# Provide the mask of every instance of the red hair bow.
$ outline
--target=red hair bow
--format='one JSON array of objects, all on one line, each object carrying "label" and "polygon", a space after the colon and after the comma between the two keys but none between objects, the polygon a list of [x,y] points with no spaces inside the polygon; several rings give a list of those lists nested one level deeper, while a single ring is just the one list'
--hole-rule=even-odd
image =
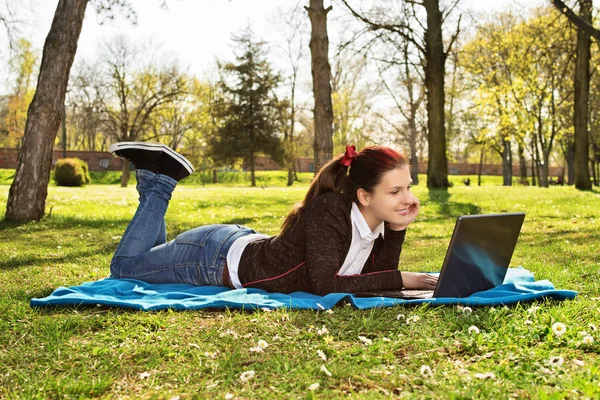
[{"label": "red hair bow", "polygon": [[353,160],[358,154],[356,151],[356,149],[355,145],[350,145],[352,146],[347,145],[346,147],[346,151],[343,158],[340,160],[340,164],[344,165],[345,166],[350,166]]}]

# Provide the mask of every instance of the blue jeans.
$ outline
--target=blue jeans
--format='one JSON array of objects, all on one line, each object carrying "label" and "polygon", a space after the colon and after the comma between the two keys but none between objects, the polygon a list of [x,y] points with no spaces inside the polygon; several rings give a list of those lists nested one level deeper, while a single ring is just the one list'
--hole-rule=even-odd
[{"label": "blue jeans", "polygon": [[130,278],[137,279],[150,283],[185,283],[197,285],[223,286],[223,272],[228,251],[234,240],[247,234],[256,233],[253,229],[235,224],[214,224],[198,227],[180,234],[173,240],[166,242],[166,226],[164,218],[173,191],[178,181],[165,175],[155,174],[146,170],[136,170],[137,182],[136,188],[139,194],[139,205],[122,238],[113,256],[110,267],[111,278]]}]

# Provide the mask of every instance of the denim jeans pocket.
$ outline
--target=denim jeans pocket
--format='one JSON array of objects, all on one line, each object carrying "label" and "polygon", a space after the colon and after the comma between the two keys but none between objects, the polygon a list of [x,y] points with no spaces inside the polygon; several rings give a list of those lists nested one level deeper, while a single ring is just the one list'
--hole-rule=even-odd
[{"label": "denim jeans pocket", "polygon": [[211,235],[215,233],[218,230],[224,227],[224,225],[218,224],[212,224],[195,228],[187,231],[180,234],[175,238],[175,242],[179,244],[188,244],[200,246],[205,246],[209,239]]}]

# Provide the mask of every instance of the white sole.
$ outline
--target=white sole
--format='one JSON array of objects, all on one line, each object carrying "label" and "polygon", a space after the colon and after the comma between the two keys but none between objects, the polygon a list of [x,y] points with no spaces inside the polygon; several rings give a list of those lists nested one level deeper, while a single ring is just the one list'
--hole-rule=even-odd
[{"label": "white sole", "polygon": [[180,162],[186,169],[191,175],[195,170],[193,166],[188,159],[176,152],[169,147],[163,144],[158,143],[136,142],[118,142],[110,145],[109,152],[113,153],[121,149],[140,149],[152,151],[164,151]]}]

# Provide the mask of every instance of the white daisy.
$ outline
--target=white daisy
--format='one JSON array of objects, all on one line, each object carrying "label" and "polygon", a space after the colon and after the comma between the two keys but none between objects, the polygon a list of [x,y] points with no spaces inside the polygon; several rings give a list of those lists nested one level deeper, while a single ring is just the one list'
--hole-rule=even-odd
[{"label": "white daisy", "polygon": [[471,334],[479,334],[480,332],[479,328],[476,326],[470,326],[468,329],[468,333]]},{"label": "white daisy", "polygon": [[329,333],[328,329],[324,326],[322,326],[322,328],[317,331],[317,333],[320,337],[321,336],[325,335]]},{"label": "white daisy", "polygon": [[264,340],[259,340],[257,344],[258,344],[258,346],[264,349],[268,347],[268,343]]},{"label": "white daisy", "polygon": [[404,314],[398,314],[396,317],[397,320],[404,319],[406,318]]},{"label": "white daisy", "polygon": [[208,358],[215,359],[221,351],[217,350],[214,352],[204,352],[204,356]]},{"label": "white daisy", "polygon": [[255,371],[251,370],[243,372],[242,372],[239,377],[239,379],[242,383],[246,383],[255,376]]},{"label": "white daisy", "polygon": [[321,365],[320,370],[326,374],[327,376],[331,377],[332,375],[332,373],[324,366],[326,365]]},{"label": "white daisy", "polygon": [[146,371],[139,374],[139,379],[145,379],[151,376],[152,375],[148,372]]},{"label": "white daisy", "polygon": [[334,314],[334,311],[331,309],[327,309],[325,312],[328,314]]},{"label": "white daisy", "polygon": [[433,375],[432,371],[430,367],[426,365],[422,365],[420,369],[420,372],[422,376],[431,376]]},{"label": "white daisy", "polygon": [[327,357],[325,353],[321,350],[319,350],[321,349],[317,350],[317,354],[323,361],[327,361]]},{"label": "white daisy", "polygon": [[534,323],[530,320],[525,320],[524,323],[526,325],[531,325]]},{"label": "white daisy", "polygon": [[318,389],[320,385],[318,382],[316,383],[311,384],[308,388],[309,391],[314,391]]},{"label": "white daisy", "polygon": [[591,323],[588,325],[591,330],[593,331],[597,331],[597,329],[596,325],[595,325]]},{"label": "white daisy", "polygon": [[536,312],[539,308],[539,306],[532,306],[532,307],[528,309],[528,313],[531,314],[535,314]]},{"label": "white daisy", "polygon": [[594,340],[594,338],[590,335],[586,335],[582,340],[582,341],[585,345],[589,345],[593,344]]},{"label": "white daisy", "polygon": [[372,345],[372,340],[364,336],[358,336],[359,340],[361,340],[364,344],[368,345]]},{"label": "white daisy", "polygon": [[553,332],[556,336],[560,336],[566,333],[566,328],[565,324],[558,322],[557,322],[552,325],[552,328]]},{"label": "white daisy", "polygon": [[224,400],[229,400],[233,399],[234,395],[231,393],[226,393],[224,397],[226,399]]},{"label": "white daisy", "polygon": [[264,313],[265,312],[269,313],[273,311],[272,309],[266,307],[262,307],[261,309]]},{"label": "white daisy", "polygon": [[549,364],[554,367],[562,366],[564,362],[564,358],[561,356],[551,356],[549,360]]}]

